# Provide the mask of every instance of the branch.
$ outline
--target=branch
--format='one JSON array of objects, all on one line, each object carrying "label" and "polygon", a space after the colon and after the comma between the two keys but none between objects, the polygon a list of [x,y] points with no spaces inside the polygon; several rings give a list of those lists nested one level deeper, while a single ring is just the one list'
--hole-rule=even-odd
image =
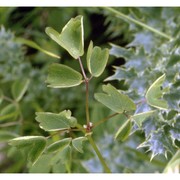
[{"label": "branch", "polygon": [[91,128],[90,125],[89,110],[89,79],[88,79],[84,70],[84,68],[82,64],[82,62],[80,58],[80,56],[78,59],[80,66],[84,79],[86,87],[86,117],[87,127],[87,131],[90,131]]},{"label": "branch", "polygon": [[111,171],[104,160],[104,159],[101,154],[93,139],[92,137],[88,135],[87,137],[89,141],[97,155],[103,167],[105,172],[107,173],[111,173]]}]

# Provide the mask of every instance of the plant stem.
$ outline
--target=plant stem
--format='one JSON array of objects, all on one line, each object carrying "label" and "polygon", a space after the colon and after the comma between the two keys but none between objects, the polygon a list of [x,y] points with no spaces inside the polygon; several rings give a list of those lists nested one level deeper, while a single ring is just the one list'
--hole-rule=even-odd
[{"label": "plant stem", "polygon": [[113,117],[119,114],[120,113],[113,113],[115,114],[110,115],[107,117],[106,117],[99,121],[95,124],[93,125],[93,129],[94,128],[108,120]]},{"label": "plant stem", "polygon": [[[84,70],[84,69],[80,56],[78,59],[82,73],[82,74],[84,78],[86,89],[86,119],[87,125],[86,132],[85,132],[82,130],[84,133],[89,132],[91,132],[90,120],[89,111],[89,81],[92,77],[89,79],[88,79]],[[91,136],[92,135],[87,135],[87,137],[90,143],[97,155],[103,167],[105,172],[107,173],[111,173],[110,169],[109,168],[103,158],[99,150]],[[78,125],[79,128],[82,129],[81,125]]]},{"label": "plant stem", "polygon": [[15,103],[14,100],[6,96],[3,96],[3,99],[12,103]]},{"label": "plant stem", "polygon": [[109,7],[104,7],[104,9],[105,9],[116,14],[117,16],[123,20],[127,20],[136,24],[151,31],[152,32],[153,32],[169,40],[170,40],[173,38],[168,35],[160,31],[159,31],[156,29],[141,22],[130,17],[126,15],[121,12]]},{"label": "plant stem", "polygon": [[89,117],[89,79],[88,79],[84,70],[84,68],[82,64],[81,58],[79,57],[78,59],[82,73],[84,78],[86,89],[86,117],[87,127],[89,127],[90,118]]},{"label": "plant stem", "polygon": [[105,172],[107,173],[111,173],[111,171],[104,160],[104,159],[101,154],[93,139],[92,137],[88,135],[87,137],[89,141],[97,155],[103,167]]},{"label": "plant stem", "polygon": [[18,122],[8,122],[10,123],[5,123],[0,125],[1,129],[3,127],[15,126],[21,124]]}]

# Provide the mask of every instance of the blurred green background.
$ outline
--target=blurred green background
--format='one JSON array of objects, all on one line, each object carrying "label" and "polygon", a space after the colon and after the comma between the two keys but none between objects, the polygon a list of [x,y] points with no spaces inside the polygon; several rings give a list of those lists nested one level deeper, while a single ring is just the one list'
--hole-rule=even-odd
[{"label": "blurred green background", "polygon": [[[79,66],[77,62],[71,58],[67,52],[51,40],[45,33],[45,29],[48,25],[60,32],[69,19],[78,15],[83,15],[84,19],[85,50],[88,46],[91,39],[95,45],[110,48],[109,42],[124,47],[133,41],[135,32],[141,32],[142,28],[138,27],[133,24],[129,24],[124,21],[117,19],[113,15],[102,8],[79,7],[69,7],[65,8],[57,7],[4,7],[0,9],[0,88],[7,97],[12,97],[11,92],[12,83],[18,79],[29,78],[30,82],[29,88],[20,104],[23,121],[21,124],[18,116],[4,120],[0,120],[0,133],[1,137],[6,131],[7,134],[6,140],[14,135],[7,132],[15,133],[21,135],[43,135],[47,136],[48,134],[41,130],[38,124],[35,120],[35,112],[40,111],[44,111],[57,113],[65,109],[70,109],[75,117],[77,118],[79,123],[83,124],[85,117],[85,101],[82,96],[85,90],[85,86],[80,86],[67,89],[55,89],[47,88],[45,81],[47,74],[47,66],[53,62],[62,63],[79,70]],[[150,163],[150,153],[145,153],[147,149],[137,149],[138,145],[145,139],[143,132],[137,132],[130,136],[128,140],[122,143],[114,141],[113,136],[119,125],[123,122],[117,120],[122,118],[118,116],[108,121],[94,130],[95,138],[98,145],[102,153],[113,172],[139,173],[158,172],[162,172],[168,161],[164,156],[157,156]],[[22,154],[7,144],[4,139],[0,138],[0,173],[51,172],[65,172],[64,167],[60,165],[52,169],[45,165],[49,158],[48,156],[43,156],[33,168],[28,168],[26,160]],[[130,16],[135,17],[159,29],[171,34],[173,33],[167,24],[171,16],[178,19],[179,8],[132,8],[118,8],[123,12]],[[111,114],[111,112],[103,106],[95,101],[93,97],[94,92],[99,91],[104,79],[114,74],[112,66],[122,66],[126,61],[122,58],[116,58],[111,55],[105,71],[101,77],[92,80],[90,86],[90,113],[93,123]],[[102,172],[101,164],[89,146],[86,146],[84,154],[74,154],[73,159],[72,172]],[[60,56],[60,59],[56,59],[28,46],[22,44],[16,41],[17,36],[36,42],[39,46]],[[9,104],[8,100],[0,103],[0,114],[5,111],[15,112],[12,106],[5,109]],[[115,81],[111,83],[118,88],[125,88],[123,82]],[[143,36],[142,37],[148,48],[151,48],[152,44]],[[85,55],[82,59],[86,68]]]}]

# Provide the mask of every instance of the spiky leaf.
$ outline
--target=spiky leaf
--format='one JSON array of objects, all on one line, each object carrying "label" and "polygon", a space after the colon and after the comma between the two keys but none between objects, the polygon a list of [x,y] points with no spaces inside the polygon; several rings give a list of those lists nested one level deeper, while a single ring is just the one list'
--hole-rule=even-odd
[{"label": "spiky leaf", "polygon": [[143,143],[138,147],[149,147],[149,150],[153,151],[152,152],[151,160],[152,159],[157,155],[160,154],[165,154],[163,155],[167,156],[167,152],[169,152],[173,154],[174,152],[175,154],[175,147],[172,146],[172,142],[168,136],[167,133],[164,132],[164,129],[158,129],[160,130],[151,133],[149,138]]},{"label": "spiky leaf", "polygon": [[65,25],[60,34],[52,28],[51,27],[47,27],[45,31],[52,39],[62,47],[67,50],[72,57],[76,59],[84,54],[84,35],[83,22],[83,18],[82,16],[78,16],[74,18],[73,18]]},{"label": "spiky leaf", "polygon": [[59,88],[64,88],[76,86],[82,83],[82,75],[78,72],[71,68],[65,65],[55,63],[51,65],[50,64],[47,80],[46,82],[49,84],[48,87]]},{"label": "spiky leaf", "polygon": [[69,110],[65,110],[57,114],[48,112],[37,112],[36,115],[36,120],[40,123],[40,127],[46,131],[57,131],[59,130],[70,129],[71,127],[75,127],[77,120],[73,117],[71,115],[71,111]]}]

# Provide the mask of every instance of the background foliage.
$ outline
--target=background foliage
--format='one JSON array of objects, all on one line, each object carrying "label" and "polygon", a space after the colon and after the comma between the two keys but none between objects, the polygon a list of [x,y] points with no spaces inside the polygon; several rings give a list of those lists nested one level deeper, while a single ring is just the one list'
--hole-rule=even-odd
[{"label": "background foliage", "polygon": [[[123,91],[137,103],[142,100],[135,113],[140,113],[146,111],[155,109],[143,102],[146,91],[156,79],[165,73],[167,76],[162,88],[166,87],[164,98],[168,103],[168,110],[159,110],[143,122],[140,128],[134,122],[130,137],[123,142],[115,141],[114,135],[122,124],[125,122],[125,118],[121,115],[116,116],[95,128],[94,131],[95,139],[105,159],[113,172],[163,172],[168,163],[172,162],[173,155],[179,158],[178,153],[180,137],[180,118],[179,114],[180,100],[180,76],[179,72],[180,66],[179,31],[180,25],[179,8],[118,8],[116,9],[132,18],[142,22],[172,37],[170,40],[152,32],[145,28],[120,17],[104,8],[32,8],[34,7],[20,8],[0,8],[0,97],[6,97],[0,99],[0,172],[67,172],[67,168],[61,163],[57,163],[53,167],[48,161],[52,158],[50,154],[44,155],[40,158],[34,166],[28,165],[24,155],[16,149],[8,145],[7,141],[15,137],[32,135],[37,136],[46,136],[50,135],[39,128],[39,124],[35,120],[35,112],[40,111],[44,111],[58,113],[66,108],[70,109],[80,124],[84,124],[85,110],[85,102],[81,95],[84,93],[84,85],[69,89],[55,89],[47,88],[45,82],[48,66],[53,62],[57,62],[65,64],[77,70],[79,67],[76,62],[72,60],[68,53],[55,43],[49,39],[45,32],[45,27],[49,26],[60,31],[70,18],[80,15],[84,16],[85,42],[85,48],[86,50],[91,39],[95,45],[103,47],[109,46],[111,55],[104,73],[99,77],[92,80],[90,86],[90,114],[94,124],[113,112],[99,103],[93,97],[95,92],[100,92],[103,81],[110,83],[118,89]],[[71,172],[103,172],[100,162],[87,142],[83,149],[85,153],[74,152],[71,164]],[[16,40],[18,36],[35,42],[42,48],[58,54],[61,58],[55,59],[33,48],[24,45]],[[19,87],[19,82],[24,82],[24,92],[21,96],[14,91]],[[60,140],[60,136],[53,136],[52,141]],[[63,137],[68,137],[68,134],[62,134]],[[18,102],[13,100],[18,98]]]}]

